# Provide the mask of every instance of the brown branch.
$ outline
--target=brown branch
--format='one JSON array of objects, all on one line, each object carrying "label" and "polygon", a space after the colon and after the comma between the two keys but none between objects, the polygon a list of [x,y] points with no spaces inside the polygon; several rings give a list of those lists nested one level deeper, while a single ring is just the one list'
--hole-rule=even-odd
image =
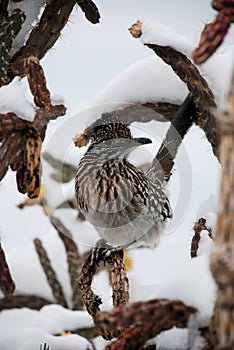
[{"label": "brown branch", "polygon": [[42,267],[45,274],[50,287],[54,296],[56,303],[66,308],[68,307],[67,304],[63,291],[62,287],[57,278],[56,273],[52,267],[49,259],[45,249],[44,248],[40,240],[35,238],[34,243],[35,247]]},{"label": "brown branch", "polygon": [[40,157],[42,142],[41,138],[38,133],[34,132],[28,137],[26,144],[26,147],[27,161],[26,165],[28,173],[27,180],[27,193],[29,198],[35,198],[39,196],[41,182],[40,184],[41,172],[41,161]]},{"label": "brown branch", "polygon": [[154,44],[149,44],[145,43],[145,45],[152,49],[163,61],[170,65],[175,72],[180,78],[183,82],[187,84],[189,90],[194,102],[197,107],[199,111],[199,116],[196,123],[203,129],[209,142],[211,143],[214,153],[217,157],[217,149],[219,142],[219,132],[217,126],[216,120],[214,114],[214,110],[216,109],[216,105],[214,100],[214,96],[207,83],[193,63],[182,53],[168,46],[162,46]]},{"label": "brown branch", "polygon": [[71,0],[67,1],[63,0],[50,0],[45,7],[39,22],[33,30],[32,30],[26,43],[19,51],[15,53],[11,60],[11,67],[13,75],[25,76],[24,63],[24,59],[26,59],[30,56],[36,56],[39,60],[43,58],[46,53],[55,43],[59,37],[63,28],[66,24],[76,2],[75,0]]},{"label": "brown branch", "polygon": [[116,341],[106,347],[107,350],[122,349],[141,349],[147,340],[155,336],[161,332],[171,328],[174,326],[181,328],[187,327],[187,323],[190,315],[196,312],[195,308],[187,306],[181,301],[162,299],[155,299],[145,302],[137,302],[127,305],[122,305],[109,312],[102,312],[97,315],[96,322],[97,326],[101,327],[105,331],[111,331],[112,329],[121,328],[126,329],[119,337]]},{"label": "brown branch", "polygon": [[38,131],[42,132],[47,125],[51,120],[54,120],[61,116],[64,116],[66,113],[66,107],[62,104],[60,105],[52,105],[49,110],[47,110],[43,108],[39,108],[36,112],[36,114],[33,122],[32,123],[32,127],[36,129]]},{"label": "brown branch", "polygon": [[228,7],[232,7],[234,4],[234,0],[213,0],[212,3],[212,7],[216,10],[218,11],[224,8]]},{"label": "brown branch", "polygon": [[8,112],[10,113],[2,114],[4,113],[0,113],[0,142],[2,138],[6,137],[10,134],[14,132],[23,130],[25,127],[25,121],[20,118],[14,113]]},{"label": "brown branch", "polygon": [[[62,105],[50,105],[50,107],[37,109],[35,118],[33,122],[28,122],[17,117],[15,113],[0,114],[0,134],[2,131],[2,135],[0,149],[1,153],[0,158],[0,181],[5,175],[10,165],[13,171],[17,171],[16,178],[19,192],[23,193],[27,193],[30,198],[34,198],[38,196],[40,192],[40,178],[41,174],[40,161],[41,144],[44,138],[47,125],[49,121],[65,114],[67,109]],[[40,79],[33,82],[40,84]],[[41,101],[45,97],[39,97]]]},{"label": "brown branch", "polygon": [[0,21],[4,20],[3,19],[8,17],[8,13],[7,9],[9,1],[10,0],[0,0]]},{"label": "brown branch", "polygon": [[198,48],[195,49],[192,56],[195,63],[200,64],[206,61],[217,49],[222,43],[231,25],[234,21],[234,0],[224,1],[219,1],[217,0],[212,3],[214,9],[218,10],[219,12],[213,22],[206,25],[202,32]]},{"label": "brown branch", "polygon": [[214,349],[232,349],[234,345],[234,257],[234,219],[233,221],[234,213],[234,68],[233,71],[231,84],[224,108],[219,118],[221,131],[220,153],[220,157],[222,168],[222,176],[219,200],[219,206],[216,230],[216,235],[214,247],[210,259],[210,268],[218,287],[217,297],[213,316],[210,329],[213,340]]},{"label": "brown branch", "polygon": [[202,230],[206,230],[208,234],[209,238],[213,240],[212,231],[210,227],[209,229],[206,225],[206,221],[204,218],[200,218],[194,225],[193,229],[194,231],[194,235],[191,242],[191,247],[190,254],[191,258],[197,257],[197,252],[199,248],[199,242],[201,238],[201,232]]},{"label": "brown branch", "polygon": [[11,275],[8,264],[7,263],[4,251],[1,244],[0,245],[0,289],[4,295],[4,296],[8,296],[8,295],[13,293],[15,289],[15,284]]},{"label": "brown branch", "polygon": [[34,102],[37,107],[46,108],[44,109],[48,110],[51,108],[51,102],[50,93],[46,85],[46,80],[43,69],[42,68],[37,57],[31,56],[30,57],[24,60],[24,70],[27,76],[31,92],[34,97]]},{"label": "brown branch", "polygon": [[[102,260],[95,261],[95,266],[91,265],[91,255],[89,255],[84,264],[80,275],[78,279],[78,283],[80,290],[81,296],[85,305],[86,309],[93,319],[95,324],[100,311],[99,305],[100,306],[102,302],[100,297],[94,294],[91,288],[92,281],[95,274],[97,270],[98,265]],[[129,298],[128,289],[128,282],[124,263],[122,257],[118,253],[114,252],[110,256],[106,261],[105,259],[105,264],[110,272],[112,289],[113,291],[113,303],[118,306],[121,303],[127,303]],[[111,339],[119,334],[123,329],[118,327],[115,329],[105,330],[98,326],[98,330],[104,339]]]},{"label": "brown branch", "polygon": [[5,10],[6,1],[4,5],[2,0],[0,4],[3,16],[0,16],[0,39],[1,43],[0,48],[0,86],[4,85],[9,83],[10,79],[9,74],[9,65],[11,57],[11,49],[15,38],[18,33],[19,32],[26,17],[24,13],[20,9],[13,10],[10,16],[7,15],[7,11],[6,7]]},{"label": "brown branch", "polygon": [[129,285],[128,278],[127,278],[125,265],[123,259],[120,258],[118,254],[116,254],[116,258],[108,259],[107,267],[109,272],[110,279],[110,283],[112,287],[113,293],[113,306],[115,307],[121,305],[127,304],[129,300]]},{"label": "brown branch", "polygon": [[22,144],[22,142],[19,134],[14,132],[7,136],[9,137],[3,139],[1,144],[0,147],[0,181],[2,180],[8,170],[10,163],[11,165],[12,155],[14,155],[18,151]]},{"label": "brown branch", "polygon": [[[173,116],[180,106],[178,105],[167,102],[146,102],[141,104],[139,103],[131,104],[110,113],[118,116],[120,121],[126,124],[130,124],[136,121],[139,122],[148,122],[152,120],[156,120],[161,122],[170,121],[172,120]],[[84,132],[80,134],[75,136],[74,141],[75,146],[82,147],[86,145],[89,141],[93,131],[93,127],[94,123],[86,128]]]},{"label": "brown branch", "polygon": [[96,5],[90,0],[81,0],[83,1],[71,0],[67,1],[63,0],[50,0],[46,5],[38,24],[33,28],[25,45],[12,57],[11,61],[12,79],[14,75],[25,76],[24,64],[24,60],[31,56],[37,57],[40,60],[55,43],[58,39],[62,30],[66,24],[73,9],[76,3],[78,3],[85,15],[87,19],[93,23],[98,23],[100,16]]},{"label": "brown branch", "polygon": [[52,224],[57,231],[60,238],[63,242],[65,247],[67,257],[68,269],[73,293],[72,297],[73,307],[74,310],[83,310],[83,302],[81,298],[80,291],[77,284],[77,278],[81,271],[83,260],[79,253],[77,246],[73,240],[71,233],[62,223],[59,219],[52,216],[50,219]]},{"label": "brown branch", "polygon": [[8,309],[18,308],[22,308],[26,307],[31,309],[40,310],[43,306],[48,305],[53,303],[53,302],[43,298],[37,296],[23,295],[19,295],[13,296],[14,295],[0,299],[0,311]]},{"label": "brown branch", "polygon": [[93,1],[91,0],[77,0],[77,4],[79,5],[81,9],[84,13],[86,18],[92,23],[94,24],[99,23],[100,18],[100,14],[97,7]]}]

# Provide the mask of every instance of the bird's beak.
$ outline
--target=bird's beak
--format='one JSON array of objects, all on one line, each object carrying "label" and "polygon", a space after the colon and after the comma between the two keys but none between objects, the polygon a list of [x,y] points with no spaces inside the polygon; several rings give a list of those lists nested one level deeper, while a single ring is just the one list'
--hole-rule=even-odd
[{"label": "bird's beak", "polygon": [[148,138],[134,138],[132,139],[140,145],[149,144],[153,142]]}]

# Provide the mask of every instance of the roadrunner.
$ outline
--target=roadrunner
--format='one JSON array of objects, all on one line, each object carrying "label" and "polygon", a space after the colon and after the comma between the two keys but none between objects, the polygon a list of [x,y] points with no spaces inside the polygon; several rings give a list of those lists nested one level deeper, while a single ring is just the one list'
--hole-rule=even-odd
[{"label": "roadrunner", "polygon": [[148,246],[152,247],[156,245],[159,239],[160,235],[164,230],[167,219],[172,217],[171,207],[162,184],[155,176],[152,170],[144,173],[140,168],[135,166],[128,161],[128,157],[131,152],[139,146],[151,143],[151,140],[147,138],[133,138],[130,130],[128,126],[119,121],[117,117],[105,113],[94,125],[92,130],[91,143],[87,151],[84,155],[79,164],[75,182],[75,188],[78,205],[79,210],[85,217],[96,229],[101,239],[99,242],[106,242],[112,246],[120,249],[124,249],[130,246]]}]

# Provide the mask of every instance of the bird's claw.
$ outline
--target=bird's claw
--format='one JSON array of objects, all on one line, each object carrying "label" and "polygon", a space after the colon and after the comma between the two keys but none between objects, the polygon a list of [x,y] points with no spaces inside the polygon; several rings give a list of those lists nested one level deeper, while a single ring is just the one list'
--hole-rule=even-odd
[{"label": "bird's claw", "polygon": [[91,258],[91,266],[98,266],[99,261],[103,261],[105,265],[105,263],[112,255],[112,254],[116,253],[116,252],[122,256],[123,256],[123,250],[119,247],[113,247],[107,243],[107,241],[103,239],[101,239],[95,244],[97,245],[93,248]]}]

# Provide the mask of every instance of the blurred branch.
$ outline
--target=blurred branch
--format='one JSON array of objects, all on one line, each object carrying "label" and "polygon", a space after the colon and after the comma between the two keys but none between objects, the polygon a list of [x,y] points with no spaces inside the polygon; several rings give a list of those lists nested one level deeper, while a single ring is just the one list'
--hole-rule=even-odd
[{"label": "blurred branch", "polygon": [[104,331],[109,332],[113,329],[120,328],[127,329],[118,337],[119,338],[104,349],[109,350],[120,349],[129,350],[141,349],[147,340],[154,337],[161,332],[171,328],[175,326],[179,328],[186,328],[190,315],[196,312],[196,309],[192,307],[186,306],[183,302],[175,300],[174,301],[165,299],[155,299],[144,302],[136,302],[129,305],[121,305],[109,312],[102,312],[97,315],[96,324],[104,330]]},{"label": "blurred branch", "polygon": [[57,303],[62,306],[66,308],[68,307],[67,304],[63,291],[62,287],[59,282],[58,280],[55,272],[51,265],[50,261],[46,252],[40,240],[35,238],[34,243],[35,247],[42,267],[45,274],[48,282],[50,286],[56,302]]},{"label": "blurred branch", "polygon": [[6,19],[8,17],[8,13],[7,9],[9,1],[10,0],[0,0],[0,21],[1,23],[4,18]]},{"label": "blurred branch", "polygon": [[81,298],[80,291],[77,284],[77,278],[81,271],[81,267],[85,257],[80,256],[77,246],[73,240],[71,233],[63,224],[59,219],[52,216],[50,219],[52,224],[57,231],[60,238],[63,242],[65,247],[67,257],[68,269],[71,284],[73,293],[72,297],[73,309],[76,310],[83,310],[83,302]]},{"label": "blurred branch", "polygon": [[0,289],[4,295],[4,296],[8,296],[8,295],[13,293],[15,289],[15,284],[11,275],[8,264],[7,263],[4,251],[1,244],[0,245]]},{"label": "blurred branch", "polygon": [[201,35],[199,46],[194,51],[192,56],[195,63],[200,64],[206,61],[217,49],[222,43],[231,25],[234,21],[234,0],[214,0],[212,3],[213,8],[219,12],[213,22],[206,25]]},{"label": "blurred branch", "polygon": [[77,4],[79,5],[81,9],[84,13],[86,18],[92,23],[94,24],[99,23],[100,18],[100,14],[97,7],[93,1],[91,0],[77,0]]},{"label": "blurred branch", "polygon": [[201,232],[202,230],[206,230],[208,232],[208,236],[213,240],[212,230],[206,226],[206,221],[204,218],[200,218],[194,225],[193,229],[194,231],[194,235],[191,242],[191,248],[190,252],[191,258],[197,257],[197,252],[199,248],[199,242],[201,238]]},{"label": "blurred branch", "polygon": [[172,173],[171,172],[178,149],[182,142],[184,137],[192,125],[194,121],[196,121],[198,117],[198,112],[192,97],[189,94],[171,120],[171,124],[169,128],[158,152],[156,156],[153,160],[147,172],[148,176],[150,176],[158,180],[162,181],[164,180],[169,181]]},{"label": "blurred branch", "polygon": [[219,149],[222,168],[222,175],[219,200],[219,206],[215,242],[210,258],[210,268],[218,287],[216,302],[210,328],[210,333],[213,340],[214,349],[232,349],[234,342],[234,277],[234,219],[233,221],[234,213],[234,68],[233,71],[230,87],[224,107],[219,118],[221,133],[220,149]]},{"label": "blurred branch", "polygon": [[45,151],[42,155],[43,159],[47,161],[57,172],[52,174],[51,175],[50,177],[55,181],[59,182],[66,183],[73,179],[75,176],[77,169],[76,167],[71,164],[64,162],[59,159],[53,157],[50,153],[46,152]]},{"label": "blurred branch", "polygon": [[0,311],[8,309],[18,308],[22,308],[26,307],[31,309],[40,310],[43,306],[48,305],[53,303],[53,302],[43,298],[37,296],[23,295],[19,295],[13,296],[14,295],[6,297],[0,299]]}]

